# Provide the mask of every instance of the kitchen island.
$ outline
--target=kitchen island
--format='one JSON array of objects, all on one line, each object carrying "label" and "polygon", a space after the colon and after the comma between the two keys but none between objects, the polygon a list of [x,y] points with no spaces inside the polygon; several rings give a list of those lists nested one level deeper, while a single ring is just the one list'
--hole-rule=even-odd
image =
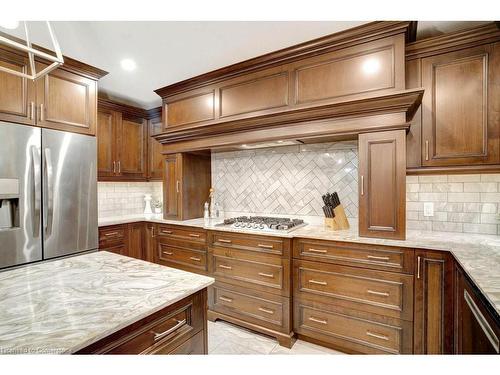
[{"label": "kitchen island", "polygon": [[0,272],[0,353],[7,354],[37,353],[52,354],[75,353],[163,353],[188,352],[206,353],[207,347],[206,316],[206,288],[214,282],[212,278],[183,271],[103,251],[85,254]]}]

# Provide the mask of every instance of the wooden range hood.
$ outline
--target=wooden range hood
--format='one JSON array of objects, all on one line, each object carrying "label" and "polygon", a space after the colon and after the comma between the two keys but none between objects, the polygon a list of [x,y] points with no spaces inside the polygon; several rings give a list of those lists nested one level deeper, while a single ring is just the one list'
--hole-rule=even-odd
[{"label": "wooden range hood", "polygon": [[165,131],[154,137],[161,143],[165,154],[213,149],[232,149],[244,144],[256,144],[279,140],[296,140],[307,143],[348,139],[355,139],[362,133],[401,129],[408,130],[412,118],[422,101],[423,89],[405,90],[405,42],[412,39],[414,32],[414,22],[373,22],[368,24],[308,42],[240,63],[156,90],[163,100]]}]

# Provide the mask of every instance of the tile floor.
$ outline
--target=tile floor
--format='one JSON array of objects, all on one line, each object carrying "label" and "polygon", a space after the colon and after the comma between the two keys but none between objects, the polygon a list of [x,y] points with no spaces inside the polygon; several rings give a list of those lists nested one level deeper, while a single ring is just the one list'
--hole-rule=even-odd
[{"label": "tile floor", "polygon": [[212,322],[208,321],[208,348],[209,354],[305,354],[343,354],[343,353],[309,343],[298,339],[290,350],[286,348],[278,345],[277,341],[273,338],[250,331],[223,321]]}]

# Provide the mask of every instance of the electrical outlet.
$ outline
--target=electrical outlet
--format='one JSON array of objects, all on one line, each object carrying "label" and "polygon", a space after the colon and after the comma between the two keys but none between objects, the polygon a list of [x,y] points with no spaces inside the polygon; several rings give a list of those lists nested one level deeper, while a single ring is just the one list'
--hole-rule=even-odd
[{"label": "electrical outlet", "polygon": [[434,216],[434,203],[432,202],[425,202],[424,205],[424,214],[423,212],[424,217],[430,217]]}]

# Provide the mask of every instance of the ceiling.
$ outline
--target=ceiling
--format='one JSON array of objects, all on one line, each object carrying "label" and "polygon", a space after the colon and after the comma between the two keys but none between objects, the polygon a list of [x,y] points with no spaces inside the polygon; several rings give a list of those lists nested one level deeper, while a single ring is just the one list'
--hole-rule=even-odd
[{"label": "ceiling", "polygon": [[[153,90],[212,70],[325,35],[341,31],[367,22],[365,21],[288,21],[284,22],[252,21],[239,22],[235,21],[166,22],[100,21],[59,21],[52,24],[62,50],[63,54],[105,70],[110,73],[99,81],[99,90],[111,98],[137,105],[147,109],[159,106],[162,102]],[[474,26],[485,22],[424,21],[418,23],[417,38],[423,38]],[[50,41],[44,22],[29,22],[32,42],[51,49]],[[136,62],[137,68],[130,72],[123,70],[120,65],[120,61],[125,58],[131,58]],[[7,30],[0,27],[0,31],[7,32],[19,37],[24,37],[20,26],[17,30]]]}]

